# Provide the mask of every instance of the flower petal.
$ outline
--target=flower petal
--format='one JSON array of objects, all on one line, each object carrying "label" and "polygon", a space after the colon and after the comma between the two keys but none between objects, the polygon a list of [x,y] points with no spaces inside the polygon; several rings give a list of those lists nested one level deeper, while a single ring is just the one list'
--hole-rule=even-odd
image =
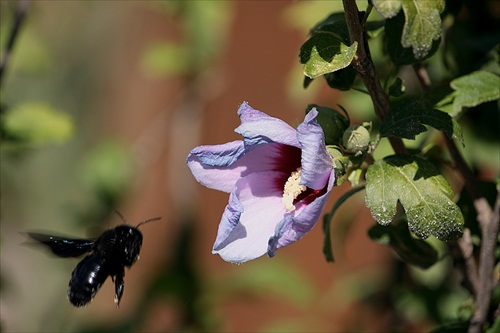
[{"label": "flower petal", "polygon": [[274,235],[276,226],[286,213],[285,208],[281,201],[282,195],[281,185],[286,177],[286,173],[270,171],[266,172],[253,173],[238,181],[235,190],[231,195],[230,202],[226,208],[219,227],[218,234],[213,250],[213,254],[219,254],[225,261],[238,263],[254,259],[261,256],[267,252],[269,239]]},{"label": "flower petal", "polygon": [[330,178],[326,192],[316,198],[308,204],[302,207],[297,209],[298,213],[294,216],[291,214],[286,216],[278,225],[274,236],[270,238],[268,248],[268,254],[270,257],[274,256],[279,248],[289,245],[299,240],[300,239],[313,228],[319,219],[327,202],[328,197],[334,185],[335,180],[334,175],[334,170],[331,170]]},{"label": "flower petal", "polygon": [[201,146],[197,147],[191,151],[187,158],[187,164],[196,180],[201,184],[207,187],[226,192],[230,192],[233,188],[235,183],[241,176],[242,167],[230,167],[245,154],[243,141],[235,141],[226,144],[207,146]]},{"label": "flower petal", "polygon": [[231,192],[237,181],[241,178],[251,173],[256,172],[276,170],[286,172],[291,172],[300,166],[300,149],[298,148],[277,143],[268,144],[257,148],[249,152],[242,152],[243,145],[243,141],[236,141],[227,144],[210,146],[201,146],[192,150],[187,159],[187,164],[196,180],[207,187],[226,192]]},{"label": "flower petal", "polygon": [[302,164],[301,184],[305,185],[310,188],[317,190],[323,189],[326,185],[331,174],[332,166],[332,161],[331,157],[326,149],[323,130],[320,125],[315,121],[318,114],[317,110],[313,108],[306,116],[304,122],[299,125],[297,129],[297,136],[302,148],[301,164]]},{"label": "flower petal", "polygon": [[271,142],[275,142],[297,147],[301,147],[297,139],[297,134],[296,130],[283,121],[279,119],[270,116],[260,111],[254,109],[245,102],[239,108],[238,113],[241,119],[241,125],[234,130],[243,136],[245,144],[247,150],[250,150],[257,146]]}]

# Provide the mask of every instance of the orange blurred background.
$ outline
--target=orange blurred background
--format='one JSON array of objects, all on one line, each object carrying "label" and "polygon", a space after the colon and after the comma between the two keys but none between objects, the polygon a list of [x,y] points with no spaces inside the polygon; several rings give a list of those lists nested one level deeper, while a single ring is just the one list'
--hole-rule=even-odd
[{"label": "orange blurred background", "polygon": [[[322,221],[300,242],[279,250],[274,258],[263,257],[242,265],[228,264],[211,252],[220,219],[229,195],[207,189],[194,181],[184,161],[190,149],[202,144],[216,144],[240,139],[233,131],[239,124],[237,109],[242,101],[295,127],[301,122],[308,103],[332,106],[351,103],[342,94],[327,88],[323,79],[317,79],[306,91],[302,87],[302,69],[298,61],[298,50],[307,37],[308,29],[331,12],[339,9],[340,2],[237,1],[233,2],[213,2],[204,9],[204,2],[178,2],[120,1],[79,2],[42,1],[32,3],[4,83],[1,103],[13,103],[33,99],[45,99],[72,115],[75,122],[75,134],[69,143],[40,148],[19,161],[3,158],[2,185],[2,280],[1,323],[2,331],[78,331],[85,327],[111,327],[129,321],[136,331],[155,331],[206,330],[232,332],[269,331],[374,331],[388,327],[394,319],[384,302],[390,302],[383,293],[393,258],[389,250],[369,240],[366,231],[373,223],[362,194],[355,195],[335,214],[333,226],[333,247],[336,263],[327,263],[322,253],[323,239]],[[88,226],[71,222],[72,209],[85,212],[93,200],[83,196],[79,181],[82,160],[93,147],[110,140],[122,146],[131,156],[133,172],[129,189],[115,207],[133,224],[151,217],[162,216],[162,220],[142,227],[144,242],[140,259],[131,270],[126,271],[124,296],[118,311],[113,301],[114,287],[109,278],[88,308],[74,309],[66,300],[67,281],[77,260],[52,258],[23,245],[25,238],[19,231],[41,229],[84,237]],[[197,290],[175,296],[175,283],[148,296],[147,302],[141,302],[152,282],[161,274],[171,277],[180,257],[195,272]],[[23,63],[32,46],[41,50],[41,68],[27,73]],[[346,184],[333,191],[326,211],[350,187]],[[178,244],[186,234],[191,241],[188,253],[178,253]],[[2,19],[11,14],[13,5],[2,2]],[[107,228],[121,223],[117,215],[110,215]],[[161,63],[161,49],[172,56],[169,63]],[[365,300],[371,297],[382,303],[378,307]],[[2,24],[2,46],[5,39],[7,24]]]}]

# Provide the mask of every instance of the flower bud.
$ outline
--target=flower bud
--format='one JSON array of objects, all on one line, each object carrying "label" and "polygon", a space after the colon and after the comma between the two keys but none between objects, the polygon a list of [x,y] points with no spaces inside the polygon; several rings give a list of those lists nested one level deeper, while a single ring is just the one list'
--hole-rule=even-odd
[{"label": "flower bud", "polygon": [[339,148],[335,146],[326,146],[327,150],[332,158],[332,167],[342,173],[344,173],[345,169],[345,166],[348,162],[348,158],[344,156]]},{"label": "flower bud", "polygon": [[367,150],[370,143],[370,133],[366,127],[359,125],[353,125],[346,130],[343,135],[343,145],[347,152],[352,153],[361,153]]}]

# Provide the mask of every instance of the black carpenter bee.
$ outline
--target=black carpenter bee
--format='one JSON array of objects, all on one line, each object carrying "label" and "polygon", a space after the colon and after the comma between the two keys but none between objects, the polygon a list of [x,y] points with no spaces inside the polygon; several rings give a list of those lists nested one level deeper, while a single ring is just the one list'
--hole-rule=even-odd
[{"label": "black carpenter bee", "polygon": [[146,223],[161,219],[159,216],[141,222],[135,227],[128,225],[121,214],[117,212],[125,224],[120,225],[103,233],[96,239],[73,239],[37,233],[27,233],[32,238],[48,246],[55,255],[61,257],[78,257],[86,253],[90,253],[81,260],[73,271],[69,282],[68,293],[69,300],[75,307],[82,307],[91,301],[109,275],[115,283],[115,303],[119,306],[124,289],[125,266],[130,268],[139,257],[143,237],[138,227]]}]

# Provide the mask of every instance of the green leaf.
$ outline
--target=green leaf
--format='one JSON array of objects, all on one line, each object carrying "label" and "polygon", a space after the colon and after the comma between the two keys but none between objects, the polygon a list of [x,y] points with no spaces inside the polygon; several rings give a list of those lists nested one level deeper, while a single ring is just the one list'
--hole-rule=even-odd
[{"label": "green leaf", "polygon": [[322,128],[324,133],[325,143],[327,145],[339,145],[342,140],[342,136],[344,132],[349,126],[350,121],[346,112],[344,111],[343,113],[333,108],[318,105],[314,104],[309,104],[306,109],[306,115],[313,107],[318,111],[318,115],[316,119],[318,123]]},{"label": "green leaf", "polygon": [[452,201],[453,192],[446,180],[432,163],[415,156],[408,156],[394,155],[376,162],[368,168],[366,176],[366,204],[375,220],[380,224],[387,225],[391,222],[395,215],[398,201],[402,204],[407,216],[409,230],[417,236],[424,239],[432,235],[441,240],[450,240],[460,237],[463,229],[464,221],[463,215],[457,205]]},{"label": "green leaf", "polygon": [[311,36],[319,32],[328,32],[334,34],[337,38],[339,40],[345,44],[349,44],[350,38],[348,28],[345,20],[345,16],[343,12],[338,12],[330,15],[324,20],[315,25],[311,31]]},{"label": "green leaf", "polygon": [[332,88],[344,91],[350,90],[353,84],[356,77],[356,73],[351,64],[345,68],[339,70],[332,73],[328,73],[324,75],[328,85]]},{"label": "green leaf", "polygon": [[377,38],[380,33],[383,32],[385,24],[385,20],[379,20],[375,21],[370,21],[366,22],[364,26],[367,33],[368,37],[373,38]]},{"label": "green leaf", "polygon": [[459,114],[463,107],[473,107],[486,102],[495,100],[500,98],[500,77],[492,73],[484,71],[477,71],[470,74],[463,76],[451,81],[450,86],[455,90],[453,104],[453,117]]},{"label": "green leaf", "polygon": [[397,253],[402,260],[409,264],[417,266],[426,269],[435,264],[439,260],[438,252],[430,244],[423,240],[412,237],[405,223],[398,223],[395,225],[384,226],[377,224],[371,227],[368,232],[370,238],[379,243],[388,246]]},{"label": "green leaf", "polygon": [[393,17],[398,14],[402,6],[402,1],[400,0],[372,0],[372,4],[381,15],[386,18],[390,18]]},{"label": "green leaf", "polygon": [[425,100],[418,100],[401,102],[390,110],[383,122],[380,129],[380,135],[384,137],[393,136],[409,139],[415,139],[415,136],[427,130],[424,124],[431,126],[452,136],[454,132],[454,127],[452,119],[449,114],[430,107]]},{"label": "green leaf", "polygon": [[309,77],[313,78],[345,68],[351,63],[357,48],[357,42],[354,42],[350,47],[341,42],[333,33],[327,32],[320,32],[315,34],[303,44],[300,50],[299,58],[301,64],[304,64],[304,74]]},{"label": "green leaf", "polygon": [[5,115],[2,116],[2,139],[8,142],[16,145],[37,146],[50,143],[62,143],[71,137],[74,129],[71,117],[67,114],[63,113],[46,103],[42,102],[26,102],[6,111]]},{"label": "green leaf", "polygon": [[430,43],[429,51],[424,54],[416,53],[412,47],[403,42],[405,28],[407,23],[403,11],[401,11],[394,17],[386,20],[385,25],[385,32],[387,39],[387,49],[392,61],[397,65],[407,65],[420,62],[432,56],[438,49],[441,39],[431,40]]},{"label": "green leaf", "polygon": [[440,14],[445,9],[445,4],[444,0],[423,1],[419,0],[403,0],[403,10],[406,16],[406,20],[401,41],[403,48],[412,47],[415,58],[422,58],[426,56],[431,49],[433,41],[440,39],[442,31],[442,24]]},{"label": "green leaf", "polygon": [[364,189],[364,186],[360,186],[349,191],[342,195],[339,199],[334,205],[332,209],[329,213],[324,215],[323,219],[324,243],[323,248],[323,252],[328,263],[329,262],[334,262],[334,258],[331,243],[331,221],[336,210],[350,197],[360,191]]}]

